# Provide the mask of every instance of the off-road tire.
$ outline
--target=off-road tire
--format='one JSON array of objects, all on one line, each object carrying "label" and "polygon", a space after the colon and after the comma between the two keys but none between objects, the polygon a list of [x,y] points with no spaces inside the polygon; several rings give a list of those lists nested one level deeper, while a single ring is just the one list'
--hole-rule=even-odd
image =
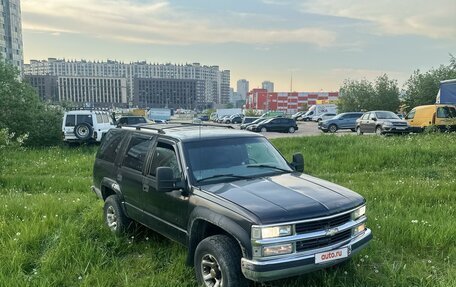
[{"label": "off-road tire", "polygon": [[[199,286],[209,287],[212,286],[235,287],[244,287],[248,286],[248,280],[242,275],[240,263],[241,261],[241,252],[239,247],[233,239],[225,235],[216,235],[203,239],[198,245],[195,251],[194,261],[194,265],[196,276]],[[218,281],[220,285],[216,285]]]},{"label": "off-road tire", "polygon": [[124,235],[128,233],[131,228],[133,224],[133,221],[125,215],[121,206],[119,197],[116,195],[111,195],[106,198],[103,210],[104,210],[104,220],[106,225],[112,232],[118,236]]},{"label": "off-road tire", "polygon": [[91,125],[87,123],[80,123],[76,125],[74,129],[74,133],[77,139],[85,141],[88,140],[92,137],[93,133],[93,129]]}]

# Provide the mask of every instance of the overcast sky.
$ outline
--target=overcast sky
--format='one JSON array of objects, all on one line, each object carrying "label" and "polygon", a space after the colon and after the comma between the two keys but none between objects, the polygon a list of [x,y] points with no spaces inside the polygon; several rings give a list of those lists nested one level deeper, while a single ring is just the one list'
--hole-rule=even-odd
[{"label": "overcast sky", "polygon": [[116,59],[126,62],[140,60],[161,63],[190,63],[197,62],[207,65],[219,65],[221,69],[231,70],[231,83],[234,88],[238,79],[244,78],[250,81],[250,88],[260,87],[263,80],[269,80],[275,83],[276,91],[289,91],[291,73],[293,77],[293,91],[337,90],[345,78],[371,80],[381,74],[385,73],[403,83],[415,69],[426,70],[449,62],[449,52],[456,56],[456,0],[450,0],[306,0],[302,1],[288,0],[171,0],[167,1],[139,0],[22,0],[22,10],[24,54],[26,64],[31,59],[46,59],[50,57],[96,60]]}]

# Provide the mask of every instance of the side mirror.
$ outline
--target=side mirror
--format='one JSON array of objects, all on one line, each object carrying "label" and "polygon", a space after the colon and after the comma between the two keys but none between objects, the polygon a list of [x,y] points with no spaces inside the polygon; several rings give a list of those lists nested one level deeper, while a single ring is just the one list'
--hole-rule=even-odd
[{"label": "side mirror", "polygon": [[302,154],[301,153],[297,153],[293,155],[292,162],[291,164],[294,169],[299,172],[304,172],[304,159]]},{"label": "side mirror", "polygon": [[377,121],[377,118],[374,117],[370,120],[374,121]]},{"label": "side mirror", "polygon": [[169,192],[176,189],[175,185],[176,181],[174,177],[173,169],[169,167],[158,167],[156,170],[156,190],[160,192]]}]

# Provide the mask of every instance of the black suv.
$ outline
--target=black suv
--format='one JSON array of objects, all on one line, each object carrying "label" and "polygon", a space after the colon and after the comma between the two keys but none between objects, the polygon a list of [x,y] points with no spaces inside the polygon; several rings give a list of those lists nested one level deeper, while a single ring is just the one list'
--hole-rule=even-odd
[{"label": "black suv", "polygon": [[267,119],[257,124],[251,125],[247,127],[247,130],[258,132],[283,132],[294,133],[297,129],[298,131],[298,127],[295,120],[293,119],[281,117],[275,117],[277,118],[273,118]]},{"label": "black suv", "polygon": [[98,151],[94,165],[93,190],[104,202],[104,217],[107,225],[116,235],[126,231],[133,220],[138,222],[188,247],[187,263],[194,266],[198,283],[204,286],[247,286],[248,280],[265,281],[297,275],[337,264],[349,258],[366,246],[372,236],[371,232],[365,225],[367,218],[364,198],[352,191],[332,183],[302,173],[304,166],[303,155],[295,154],[289,164],[267,139],[259,134],[220,127],[186,124],[170,124],[162,127],[152,126],[125,127],[110,130]]},{"label": "black suv", "polygon": [[116,122],[118,126],[130,125],[145,124],[147,123],[147,120],[142,116],[121,116]]}]

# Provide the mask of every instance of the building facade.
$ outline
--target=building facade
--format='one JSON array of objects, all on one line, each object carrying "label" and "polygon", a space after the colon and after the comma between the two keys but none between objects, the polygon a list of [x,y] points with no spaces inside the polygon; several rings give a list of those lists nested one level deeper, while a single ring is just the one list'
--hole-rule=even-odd
[{"label": "building facade", "polygon": [[126,79],[127,96],[129,105],[133,105],[138,101],[134,92],[134,83],[135,79],[165,79],[188,80],[198,80],[204,86],[202,91],[205,104],[225,104],[229,102],[230,70],[220,70],[218,66],[204,66],[197,63],[181,65],[171,64],[170,63],[164,64],[141,62],[123,63],[123,62],[109,60],[105,62],[79,60],[81,61],[69,61],[62,59],[50,58],[42,61],[31,60],[29,64],[24,65],[24,73],[30,75],[72,76],[73,77],[103,77],[122,78]]},{"label": "building facade", "polygon": [[248,81],[245,79],[241,79],[237,81],[237,88],[236,92],[240,95],[241,99],[244,100],[246,99],[249,92],[249,81]]},{"label": "building facade", "polygon": [[271,93],[274,92],[274,83],[270,81],[263,81],[262,84],[262,89],[264,89]]},{"label": "building facade", "polygon": [[23,60],[23,49],[22,32],[21,15],[20,0],[0,0],[0,57],[15,66],[22,72]]},{"label": "building facade", "polygon": [[298,112],[318,103],[334,103],[339,97],[339,92],[269,92],[265,89],[254,89],[249,93],[246,105],[246,109],[251,109],[265,111],[283,111],[290,114]]},{"label": "building facade", "polygon": [[35,75],[24,75],[24,80],[28,82],[31,86],[35,88],[40,98],[44,101],[50,103],[54,103],[59,101],[58,77],[51,76]]},{"label": "building facade", "polygon": [[145,78],[134,78],[134,106],[141,108],[170,108],[177,109],[179,108],[193,110],[191,109],[200,108],[204,105],[204,82],[200,80],[161,79]]}]

